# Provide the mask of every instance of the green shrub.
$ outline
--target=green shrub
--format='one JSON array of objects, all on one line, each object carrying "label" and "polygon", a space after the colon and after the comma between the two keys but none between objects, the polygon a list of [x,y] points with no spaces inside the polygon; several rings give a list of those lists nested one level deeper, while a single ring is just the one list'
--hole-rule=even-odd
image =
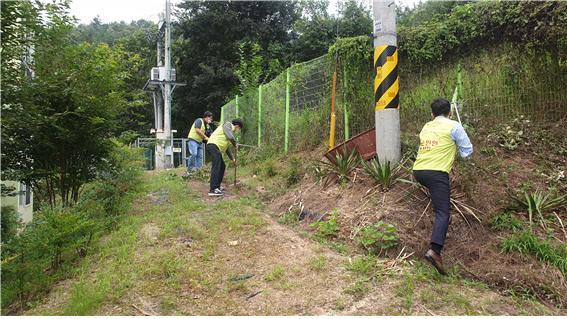
[{"label": "green shrub", "polygon": [[275,166],[273,162],[271,161],[269,161],[265,163],[262,168],[262,172],[264,176],[270,178],[275,176],[278,174]]},{"label": "green shrub", "polygon": [[393,225],[380,221],[372,225],[366,226],[360,230],[357,236],[357,240],[359,244],[363,246],[368,252],[380,254],[385,250],[395,247],[398,243],[398,238],[396,229]]},{"label": "green shrub", "polygon": [[335,209],[328,221],[319,221],[312,224],[310,226],[317,229],[317,236],[324,238],[336,236],[340,228],[338,222],[338,213]]},{"label": "green shrub", "polygon": [[20,226],[20,219],[16,210],[11,206],[2,206],[0,214],[1,220],[1,243],[4,244],[9,242],[16,237],[18,230]]},{"label": "green shrub", "polygon": [[301,162],[297,159],[295,158],[291,160],[289,169],[286,172],[286,183],[288,187],[298,183],[301,180],[302,176]]},{"label": "green shrub", "polygon": [[91,243],[115,223],[128,204],[128,194],[132,193],[140,183],[141,169],[140,160],[141,156],[134,150],[116,143],[104,171],[99,173],[99,179],[86,185],[77,206],[48,208],[35,212],[33,220],[13,240],[2,245],[2,306],[4,310],[16,301],[20,301],[19,307],[24,308],[30,300],[49,290],[52,284],[68,276],[76,260],[86,255]]},{"label": "green shrub", "polygon": [[48,290],[51,284],[61,276],[63,269],[72,264],[76,259],[85,255],[87,248],[98,229],[97,224],[87,216],[70,208],[47,208],[42,211],[36,212],[33,221],[29,223],[18,237],[7,245],[3,250],[2,281],[2,306],[6,308],[15,298],[25,301],[30,297]]}]

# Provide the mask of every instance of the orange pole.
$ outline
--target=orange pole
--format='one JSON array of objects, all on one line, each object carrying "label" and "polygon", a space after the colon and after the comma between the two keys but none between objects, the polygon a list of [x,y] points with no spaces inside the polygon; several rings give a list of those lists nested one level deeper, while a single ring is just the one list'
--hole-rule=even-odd
[{"label": "orange pole", "polygon": [[330,125],[329,146],[329,150],[333,148],[334,148],[335,140],[335,132],[336,122],[335,109],[336,87],[336,83],[337,75],[336,70],[333,74],[332,96],[331,99],[331,114]]}]

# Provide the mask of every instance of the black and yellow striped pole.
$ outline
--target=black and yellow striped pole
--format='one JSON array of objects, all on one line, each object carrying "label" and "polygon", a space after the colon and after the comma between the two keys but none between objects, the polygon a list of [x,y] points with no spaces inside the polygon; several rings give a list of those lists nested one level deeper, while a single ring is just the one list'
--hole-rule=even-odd
[{"label": "black and yellow striped pole", "polygon": [[399,86],[398,63],[398,51],[396,46],[386,45],[382,45],[375,48],[374,58],[375,76],[374,86],[375,108],[376,111],[393,108],[398,110],[399,106]]},{"label": "black and yellow striped pole", "polygon": [[399,108],[400,108],[399,91],[398,55],[396,25],[396,14],[394,1],[373,0],[374,32],[374,66],[375,70],[374,91],[375,124],[376,132],[376,146],[377,156],[382,163],[388,161],[393,164],[399,161],[401,156],[400,135],[400,127]]}]

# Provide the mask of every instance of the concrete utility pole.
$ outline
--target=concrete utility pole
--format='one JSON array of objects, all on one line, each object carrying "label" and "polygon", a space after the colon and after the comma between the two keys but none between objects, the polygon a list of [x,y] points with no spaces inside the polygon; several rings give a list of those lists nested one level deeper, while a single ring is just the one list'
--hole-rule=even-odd
[{"label": "concrete utility pole", "polygon": [[171,33],[170,0],[166,0],[165,17],[165,70],[166,74],[163,93],[164,105],[164,115],[163,134],[162,138],[164,143],[165,154],[164,161],[164,168],[168,168],[173,167],[173,154],[172,143],[171,120],[171,101],[172,96],[171,83],[172,79],[171,74]]},{"label": "concrete utility pole", "polygon": [[395,4],[393,0],[373,0],[374,34],[374,62],[375,74],[374,89],[375,99],[374,103],[375,113],[376,143],[377,156],[381,163],[389,161],[393,164],[399,162],[401,156],[400,143],[399,90],[398,59]]},{"label": "concrete utility pole", "polygon": [[150,78],[143,90],[152,92],[154,105],[155,127],[151,132],[156,134],[155,159],[155,169],[163,169],[173,167],[173,137],[172,133],[176,131],[171,129],[171,112],[172,96],[174,89],[178,86],[183,86],[187,83],[180,83],[176,82],[171,63],[171,7],[170,0],[166,0],[165,17],[161,19],[158,25],[157,46],[157,67],[152,68]]},{"label": "concrete utility pole", "polygon": [[[164,96],[162,91],[158,90],[152,91],[154,104],[155,126],[156,131],[155,162],[156,169],[165,169],[165,144],[163,143],[164,135],[164,128],[163,124],[164,122],[163,115]],[[163,31],[164,19],[160,14],[160,19],[158,35],[156,42],[157,44],[157,67],[164,67],[163,60]]]},{"label": "concrete utility pole", "polygon": [[[153,91],[155,109],[155,115],[156,126],[155,124],[156,131],[163,132],[163,94],[157,91]],[[162,40],[163,34],[161,27],[158,33],[158,38],[156,42],[157,44],[157,67],[163,67],[164,63],[163,54],[164,56]],[[162,14],[160,14],[160,27],[163,22],[164,24],[164,19]]]}]

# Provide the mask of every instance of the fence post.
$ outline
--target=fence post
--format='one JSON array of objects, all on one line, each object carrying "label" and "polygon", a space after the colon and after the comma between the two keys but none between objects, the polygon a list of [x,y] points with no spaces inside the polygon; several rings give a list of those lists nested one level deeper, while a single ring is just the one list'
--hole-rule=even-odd
[{"label": "fence post", "polygon": [[345,141],[346,141],[350,138],[349,123],[349,118],[347,101],[346,97],[347,87],[347,73],[346,66],[343,66],[343,105],[344,121],[344,125]]},{"label": "fence post", "polygon": [[220,110],[220,125],[222,126],[224,123],[224,106],[222,106]]},{"label": "fence post", "polygon": [[239,118],[239,97],[240,96],[236,95],[235,100],[235,118]]},{"label": "fence post", "polygon": [[286,73],[286,90],[285,121],[285,138],[284,151],[287,155],[288,151],[289,128],[289,123],[290,101],[290,68],[288,68]]},{"label": "fence post", "polygon": [[258,137],[257,144],[259,147],[261,143],[261,139],[262,115],[262,84],[260,84],[258,88],[258,124],[257,122],[258,128]]}]

